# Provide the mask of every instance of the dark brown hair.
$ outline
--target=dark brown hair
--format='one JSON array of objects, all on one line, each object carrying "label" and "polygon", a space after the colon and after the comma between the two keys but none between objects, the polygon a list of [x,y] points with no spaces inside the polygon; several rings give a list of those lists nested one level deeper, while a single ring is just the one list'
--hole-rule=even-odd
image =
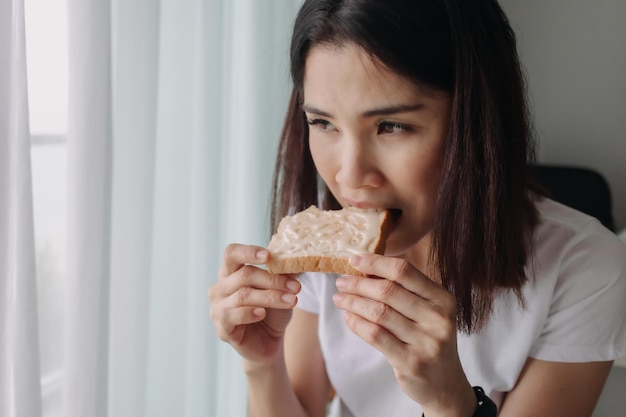
[{"label": "dark brown hair", "polygon": [[277,153],[272,210],[272,231],[283,216],[316,204],[326,209],[340,207],[324,184],[320,184],[308,146],[308,129],[302,109],[304,69],[308,53],[314,45],[355,43],[376,61],[421,85],[450,94],[452,98],[452,111],[442,170],[433,229],[433,245],[431,257],[444,285],[457,299],[458,329],[469,332],[480,329],[492,311],[494,294],[503,289],[513,290],[523,305],[521,288],[527,280],[525,268],[531,257],[531,233],[537,222],[537,214],[530,190],[529,163],[533,162],[534,149],[527,107],[525,84],[517,53],[515,35],[496,0],[306,0],[300,10],[295,22],[291,45],[291,73],[294,86]]}]

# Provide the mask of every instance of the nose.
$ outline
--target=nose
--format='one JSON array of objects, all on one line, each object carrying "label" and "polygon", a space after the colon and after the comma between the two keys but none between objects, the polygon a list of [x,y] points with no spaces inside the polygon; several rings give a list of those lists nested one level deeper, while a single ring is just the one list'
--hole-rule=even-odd
[{"label": "nose", "polygon": [[375,148],[370,144],[365,141],[357,140],[346,140],[340,150],[339,160],[340,164],[335,176],[335,181],[339,184],[350,189],[369,188],[375,188],[381,186],[385,180],[379,166]]}]

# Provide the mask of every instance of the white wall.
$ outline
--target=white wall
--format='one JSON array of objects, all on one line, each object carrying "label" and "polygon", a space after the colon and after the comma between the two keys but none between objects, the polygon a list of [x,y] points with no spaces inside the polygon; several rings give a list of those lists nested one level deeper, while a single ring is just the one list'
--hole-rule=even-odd
[{"label": "white wall", "polygon": [[539,142],[539,162],[581,165],[594,168],[606,177],[612,190],[614,214],[618,229],[626,228],[626,0],[499,0],[518,35],[519,50],[527,73],[530,92],[530,102],[534,113]]}]

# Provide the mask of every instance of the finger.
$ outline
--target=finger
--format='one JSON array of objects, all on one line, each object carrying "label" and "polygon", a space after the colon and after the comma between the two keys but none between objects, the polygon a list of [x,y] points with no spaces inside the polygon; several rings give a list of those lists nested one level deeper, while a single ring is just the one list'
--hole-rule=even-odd
[{"label": "finger", "polygon": [[256,323],[263,320],[266,314],[266,310],[258,307],[236,307],[238,308],[220,309],[211,309],[211,317],[214,323],[216,323],[216,330],[220,339],[227,341],[238,326]]},{"label": "finger", "polygon": [[[337,307],[364,319],[370,323],[376,325],[375,327],[365,326],[362,331],[377,331],[376,326],[384,329],[400,342],[409,344],[414,342],[416,337],[419,337],[420,332],[415,322],[400,313],[387,304],[370,299],[350,294],[338,293],[333,295],[333,301]],[[369,343],[373,343],[372,338],[375,337],[368,333],[364,333],[359,336],[366,338]]]},{"label": "finger", "polygon": [[344,312],[344,320],[348,328],[367,343],[381,352],[388,358],[397,357],[403,354],[406,344],[401,341],[386,329],[352,312]]},{"label": "finger", "polygon": [[252,307],[276,309],[290,309],[296,306],[297,300],[296,294],[275,290],[261,290],[249,287],[242,287],[224,300],[223,308]]},{"label": "finger", "polygon": [[346,310],[344,317],[347,325],[355,334],[380,351],[388,358],[401,358],[399,364],[406,360],[406,349],[416,352],[423,358],[438,358],[445,349],[455,340],[456,330],[455,322],[441,317],[436,320],[422,320],[416,323],[382,303],[349,294],[338,293],[333,296],[333,300],[338,307]]},{"label": "finger", "polygon": [[267,271],[252,265],[244,265],[228,277],[228,279],[222,279],[215,284],[210,290],[209,295],[209,299],[215,299],[227,297],[243,287],[249,287],[258,289],[277,290],[296,294],[301,290],[301,284],[296,278],[296,274],[272,274]]},{"label": "finger", "polygon": [[219,274],[220,278],[224,278],[232,274],[246,264],[265,264],[269,259],[269,251],[262,247],[249,245],[233,244],[229,244],[224,251],[224,256],[222,266]]},{"label": "finger", "polygon": [[350,256],[349,262],[353,267],[364,274],[386,278],[397,283],[408,290],[428,300],[438,299],[444,289],[429,278],[407,261],[403,259],[374,254],[364,254]]},{"label": "finger", "polygon": [[396,282],[387,279],[358,277],[352,276],[342,276],[336,280],[336,285],[339,291],[343,293],[357,295],[377,302],[382,305],[386,305],[400,314],[414,322],[423,321],[428,321],[432,313],[431,303],[418,295],[408,290]]}]

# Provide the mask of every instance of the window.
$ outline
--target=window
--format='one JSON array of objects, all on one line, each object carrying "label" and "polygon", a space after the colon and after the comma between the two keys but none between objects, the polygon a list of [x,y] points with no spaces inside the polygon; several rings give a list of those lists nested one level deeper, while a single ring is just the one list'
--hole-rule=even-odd
[{"label": "window", "polygon": [[43,415],[47,417],[61,416],[61,387],[63,363],[64,286],[66,274],[65,258],[66,214],[66,142],[65,137],[67,129],[67,11],[66,0],[25,0],[26,38],[32,171],[38,295],[40,358],[42,383]]}]

